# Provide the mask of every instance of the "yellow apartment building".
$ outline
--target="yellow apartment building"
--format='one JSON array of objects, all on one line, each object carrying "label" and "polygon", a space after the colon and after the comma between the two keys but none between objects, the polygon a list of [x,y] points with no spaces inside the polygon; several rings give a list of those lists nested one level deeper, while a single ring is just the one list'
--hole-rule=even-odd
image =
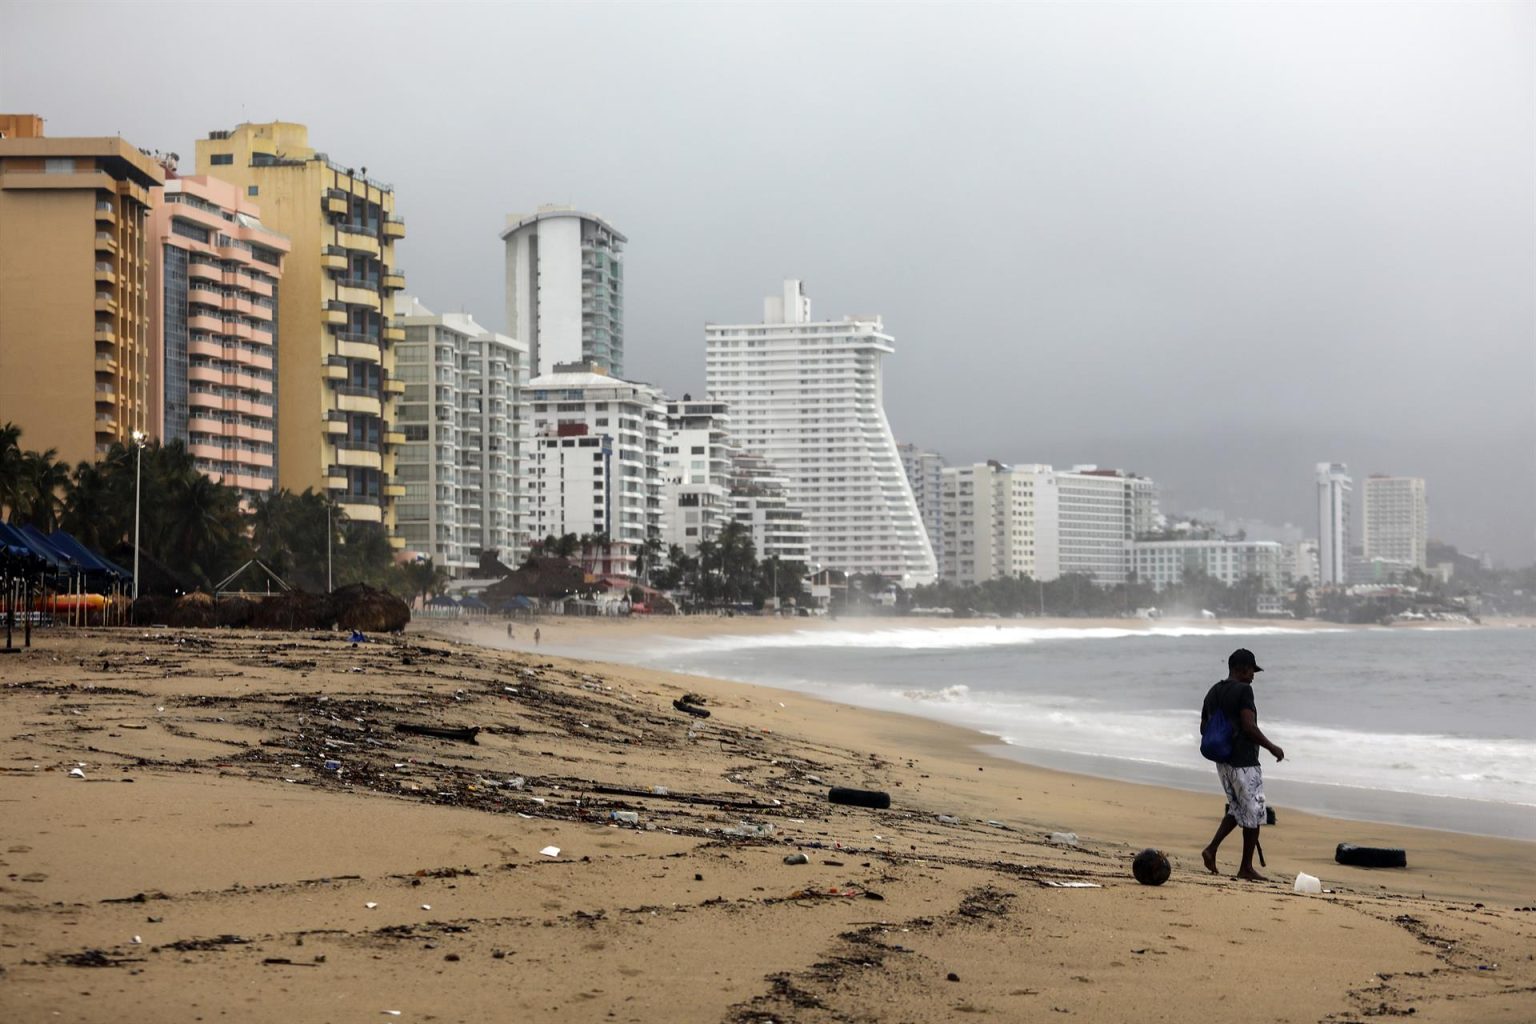
[{"label": "yellow apartment building", "polygon": [[115,442],[128,442],[134,431],[149,431],[150,408],[148,218],[154,190],[165,178],[158,161],[119,138],[47,138],[40,116],[0,114],[0,422],[13,421],[23,429],[23,445],[34,450],[53,448],[68,462],[96,460]]},{"label": "yellow apartment building", "polygon": [[395,403],[405,388],[394,372],[393,344],[404,340],[404,329],[393,321],[391,296],[406,284],[395,263],[395,245],[404,235],[404,222],[396,215],[393,188],[366,176],[365,169],[343,166],[310,147],[305,125],[276,122],[239,125],[230,131],[216,131],[196,143],[196,172],[235,183],[249,201],[260,205],[262,225],[287,237],[292,247],[284,261],[277,303],[279,336],[276,357],[278,486],[299,492],[307,488],[329,493],[353,521],[383,522],[396,548],[394,502],[405,490],[394,478],[396,453],[405,440],[395,422]]}]

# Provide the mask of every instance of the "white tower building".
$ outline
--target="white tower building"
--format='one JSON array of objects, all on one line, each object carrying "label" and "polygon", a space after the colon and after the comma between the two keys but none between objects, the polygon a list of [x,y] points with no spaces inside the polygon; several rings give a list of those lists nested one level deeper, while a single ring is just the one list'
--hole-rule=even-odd
[{"label": "white tower building", "polygon": [[[1032,466],[1009,467],[995,461],[967,466],[946,467],[942,470],[943,542],[944,555],[940,567],[944,581],[967,586],[996,578],[1029,577],[1038,579],[1035,489],[1044,470],[1048,475],[1050,467]],[[1047,497],[1055,494],[1047,487]]]},{"label": "white tower building", "polygon": [[1364,498],[1364,531],[1363,542],[1365,559],[1399,563],[1422,570],[1426,568],[1427,522],[1426,484],[1423,478],[1373,475],[1366,480]]},{"label": "white tower building", "polygon": [[623,250],[627,239],[601,218],[563,206],[544,205],[533,215],[511,215],[501,236],[505,244],[507,329],[529,344],[532,376],[552,373],[557,364],[583,362],[596,365],[617,378],[623,375]]},{"label": "white tower building", "polygon": [[785,281],[782,294],[765,299],[763,324],[706,325],[706,378],[710,396],[729,405],[735,437],[742,448],[762,454],[788,481],[791,500],[803,508],[810,530],[810,559],[821,566],[853,573],[877,573],[909,586],[934,582],[938,569],[882,405],[881,359],[895,350],[879,316],[859,316],[814,323],[800,281]]},{"label": "white tower building", "polygon": [[943,575],[945,562],[944,541],[945,533],[942,471],[947,464],[941,454],[921,449],[914,444],[899,444],[898,450],[937,564]]},{"label": "white tower building", "polygon": [[482,551],[495,551],[502,562],[512,566],[527,548],[522,495],[524,425],[521,392],[527,377],[528,347],[516,339],[488,331],[466,314],[435,314],[412,298],[396,295],[394,314],[406,337],[395,346],[397,373],[405,387],[398,404],[397,423],[405,442],[398,447],[397,480],[405,489],[397,504],[397,527],[407,546],[460,576],[476,569]]},{"label": "white tower building", "polygon": [[530,481],[531,531],[535,540],[566,535],[606,535],[613,546],[613,573],[632,575],[635,555],[647,539],[663,537],[664,521],[660,463],[667,416],[660,391],[646,384],[621,380],[585,364],[563,364],[529,381],[526,392],[530,410]]},{"label": "white tower building", "polygon": [[1346,585],[1350,551],[1350,498],[1352,483],[1346,464],[1339,463],[1317,463],[1316,468],[1316,489],[1318,513],[1318,551],[1319,573],[1318,584],[1322,586],[1341,586]]},{"label": "white tower building", "polygon": [[667,547],[678,546],[691,556],[697,554],[700,542],[715,539],[734,514],[730,493],[734,452],[728,432],[729,418],[724,402],[699,401],[687,396],[683,400],[666,402],[667,433],[662,446],[661,469],[667,520],[663,542]]},{"label": "white tower building", "polygon": [[774,559],[809,564],[809,532],[803,511],[789,500],[786,481],[760,456],[749,452],[737,452],[733,460],[731,495],[734,519],[750,529],[754,547],[760,560]]}]

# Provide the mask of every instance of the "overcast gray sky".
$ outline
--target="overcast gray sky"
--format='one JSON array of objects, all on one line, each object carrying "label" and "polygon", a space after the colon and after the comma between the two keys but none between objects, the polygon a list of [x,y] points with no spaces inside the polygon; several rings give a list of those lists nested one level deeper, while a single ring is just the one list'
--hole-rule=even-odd
[{"label": "overcast gray sky", "polygon": [[307,122],[314,145],[393,184],[410,232],[400,251],[411,291],[429,306],[504,327],[500,227],[506,213],[564,201],[604,215],[628,235],[626,371],[675,392],[703,392],[703,322],[754,321],[781,277],[803,277],[818,315],[880,312],[898,343],[886,373],[886,408],[897,435],[960,460],[1091,462],[1134,469],[1163,483],[1166,509],[1203,507],[1315,529],[1311,477],[1315,461],[1429,478],[1432,535],[1522,565],[1536,557],[1536,13],[1532,4],[761,5],[130,4],[0,3],[0,109],[44,114],[51,135],[121,134],[137,145],[192,154],[195,138],[248,119]]}]

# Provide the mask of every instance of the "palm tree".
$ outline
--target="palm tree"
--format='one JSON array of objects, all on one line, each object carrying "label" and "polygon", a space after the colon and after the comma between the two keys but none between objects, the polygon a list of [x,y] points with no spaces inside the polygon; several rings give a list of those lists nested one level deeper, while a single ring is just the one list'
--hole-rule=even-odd
[{"label": "palm tree", "polygon": [[8,517],[13,518],[18,507],[22,504],[26,488],[23,471],[25,454],[20,446],[21,428],[13,422],[7,421],[0,428],[0,521],[5,521]]},{"label": "palm tree", "polygon": [[177,560],[210,585],[236,567],[247,551],[238,495],[234,489],[220,485],[193,469],[186,475],[176,472],[180,468],[173,458],[171,468],[173,474],[158,508],[156,538],[159,543],[150,551],[163,561]]},{"label": "palm tree", "polygon": [[51,448],[41,452],[30,451],[23,454],[22,477],[25,490],[21,504],[12,511],[12,520],[26,522],[45,532],[51,532],[57,527],[70,481],[70,468],[68,463],[57,459],[57,450]]}]

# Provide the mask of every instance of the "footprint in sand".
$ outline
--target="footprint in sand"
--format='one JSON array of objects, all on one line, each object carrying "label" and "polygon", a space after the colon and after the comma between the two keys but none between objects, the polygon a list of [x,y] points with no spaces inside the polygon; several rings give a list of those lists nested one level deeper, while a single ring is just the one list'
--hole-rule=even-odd
[{"label": "footprint in sand", "polygon": [[7,853],[27,853],[33,851],[30,846],[17,844],[7,848]]}]

